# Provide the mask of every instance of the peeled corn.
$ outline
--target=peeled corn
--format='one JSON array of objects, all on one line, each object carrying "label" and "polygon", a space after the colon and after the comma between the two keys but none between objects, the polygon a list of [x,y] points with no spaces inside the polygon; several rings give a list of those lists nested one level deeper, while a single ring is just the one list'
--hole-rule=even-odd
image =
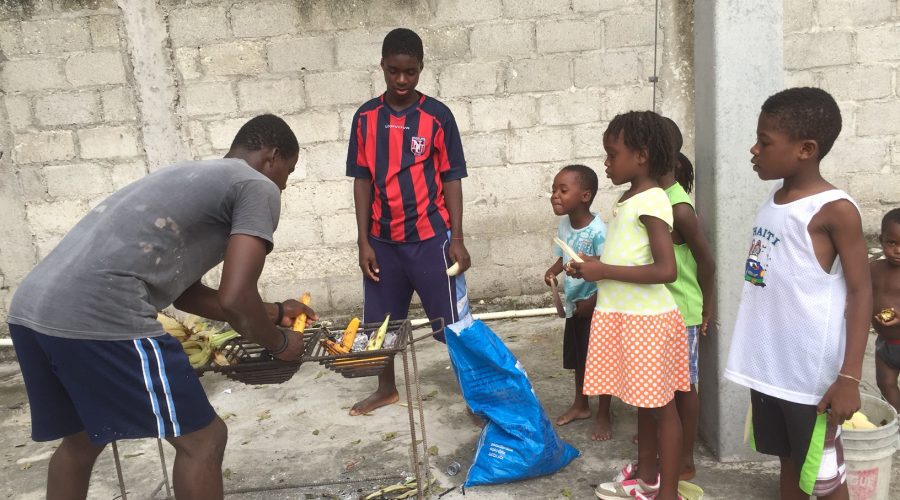
[{"label": "peeled corn", "polygon": [[[307,316],[306,313],[302,313],[296,317],[295,321],[292,328],[295,332],[303,333],[304,329],[305,329]],[[308,306],[311,301],[311,296],[309,292],[305,292],[301,297],[299,301],[303,304]]]},{"label": "peeled corn", "polygon": [[360,322],[359,318],[354,317],[349,323],[345,330],[341,339],[340,345],[344,348],[349,352],[351,350],[354,341],[357,334]]}]

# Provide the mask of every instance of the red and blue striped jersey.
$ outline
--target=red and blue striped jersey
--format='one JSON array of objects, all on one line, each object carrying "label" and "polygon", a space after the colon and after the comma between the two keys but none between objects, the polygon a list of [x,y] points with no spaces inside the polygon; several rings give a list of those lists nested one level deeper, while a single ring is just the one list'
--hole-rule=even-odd
[{"label": "red and blue striped jersey", "polygon": [[382,240],[400,243],[426,240],[449,228],[449,215],[444,201],[443,182],[460,179],[467,176],[465,160],[458,128],[450,109],[438,100],[424,95],[415,103],[399,113],[385,103],[383,95],[369,101],[360,107],[353,118],[346,170],[348,177],[372,179],[371,235]]}]

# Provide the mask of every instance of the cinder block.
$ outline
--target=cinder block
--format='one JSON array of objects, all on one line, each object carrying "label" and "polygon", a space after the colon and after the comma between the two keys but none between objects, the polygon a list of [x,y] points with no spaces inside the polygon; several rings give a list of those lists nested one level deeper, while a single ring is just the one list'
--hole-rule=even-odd
[{"label": "cinder block", "polygon": [[49,198],[47,191],[46,181],[43,176],[43,171],[41,167],[37,166],[19,168],[16,175],[22,194],[22,200],[27,203],[43,200],[48,200]]},{"label": "cinder block", "polygon": [[533,128],[529,129],[522,129],[513,131],[509,144],[507,157],[511,163],[524,163],[558,161],[563,161],[571,158],[573,150],[573,144],[571,131],[567,129]]},{"label": "cinder block", "polygon": [[[318,247],[323,246],[321,220],[316,217],[312,217],[308,214],[299,214],[293,215],[285,214],[283,210],[279,223],[278,229],[274,235],[275,245],[279,248],[292,249]],[[283,201],[283,206],[287,207],[288,201]]]},{"label": "cinder block", "polygon": [[893,173],[889,174],[876,173],[874,174],[858,174],[854,175],[849,178],[850,186],[850,193],[855,199],[884,204],[893,204],[900,203],[900,189],[896,189],[900,182],[900,174]]},{"label": "cinder block", "polygon": [[291,224],[297,224],[306,219],[318,219],[315,209],[314,195],[319,183],[313,182],[292,182],[289,180],[288,186],[282,193],[282,208],[279,226],[290,221]]},{"label": "cinder block", "polygon": [[516,22],[514,23],[496,23],[477,25],[473,28],[470,36],[471,52],[474,57],[497,58],[506,58],[533,54],[535,50],[535,28],[531,22]]},{"label": "cinder block", "polygon": [[487,62],[485,63],[467,63],[447,65],[441,70],[441,95],[445,97],[466,97],[476,95],[494,94],[498,89],[498,76],[502,68],[498,62]]},{"label": "cinder block", "polygon": [[359,105],[373,97],[368,73],[361,71],[335,72],[311,74],[305,76],[306,89],[309,102],[317,106],[326,106],[338,104],[355,104]]},{"label": "cinder block", "polygon": [[900,60],[900,26],[885,25],[883,26],[861,29],[856,34],[859,59],[862,63],[883,61],[890,63]]},{"label": "cinder block", "polygon": [[834,144],[832,149],[822,161],[820,168],[823,175],[827,178],[859,173],[881,173],[886,166],[889,171],[890,155],[889,139],[882,137],[859,137],[849,136],[839,138]]},{"label": "cinder block", "polygon": [[202,77],[199,60],[200,48],[190,47],[185,48],[179,48],[174,51],[175,59],[175,66],[183,80],[193,80]]},{"label": "cinder block", "polygon": [[85,18],[73,18],[69,19],[47,19],[22,22],[21,26],[22,46],[27,52],[36,53],[74,52],[90,49],[91,43],[90,32]]},{"label": "cinder block", "polygon": [[602,107],[601,98],[601,91],[597,89],[581,89],[544,95],[539,98],[539,108],[540,122],[545,125],[569,125],[595,122],[600,120]]},{"label": "cinder block", "polygon": [[645,74],[639,50],[626,50],[617,52],[594,52],[576,56],[574,60],[574,81],[576,87],[585,87],[596,86],[605,87],[620,84],[641,82],[650,74]]},{"label": "cinder block", "polygon": [[287,1],[263,2],[252,1],[233,6],[229,14],[232,20],[234,35],[239,38],[268,37],[295,33],[300,23],[299,12],[295,3]]},{"label": "cinder block", "polygon": [[346,140],[348,139],[340,134],[338,119],[338,115],[332,111],[306,111],[299,114],[284,116],[284,118],[294,132],[299,142],[304,145],[321,142]]},{"label": "cinder block", "polygon": [[238,82],[238,99],[242,112],[268,112],[287,113],[303,109],[305,104],[303,81],[299,79],[280,78],[271,80],[253,79],[245,80]]},{"label": "cinder block", "polygon": [[100,113],[100,108],[96,92],[81,92],[77,93],[54,93],[35,99],[35,115],[40,125],[51,126],[93,123],[98,120]]},{"label": "cinder block", "polygon": [[137,119],[137,113],[135,105],[135,99],[130,87],[124,86],[102,91],[100,94],[103,112],[103,119],[109,122],[134,121]]},{"label": "cinder block", "polygon": [[452,25],[461,24],[466,24],[493,19],[500,17],[502,13],[502,4],[501,0],[444,0],[440,2],[436,2],[436,11],[434,16],[434,20],[439,23]]},{"label": "cinder block", "polygon": [[38,261],[43,260],[55,247],[63,237],[63,234],[53,234],[45,233],[43,234],[36,234],[34,241]]},{"label": "cinder block", "polygon": [[528,95],[522,94],[515,94],[507,96],[473,99],[471,104],[473,125],[475,131],[489,131],[509,129],[528,128],[538,123],[536,99]]},{"label": "cinder block", "polygon": [[470,167],[501,166],[506,164],[507,134],[505,131],[498,131],[493,133],[468,135],[463,138],[463,142],[467,166]]},{"label": "cinder block", "polygon": [[538,22],[536,28],[537,50],[542,53],[565,52],[571,52],[589,50],[598,50],[602,48],[602,42],[603,24],[602,20],[560,20],[559,19]]},{"label": "cinder block", "polygon": [[88,20],[91,37],[92,45],[94,49],[120,47],[120,20],[118,16],[99,15],[89,17]]},{"label": "cinder block", "polygon": [[45,167],[44,174],[47,184],[48,193],[52,196],[58,198],[65,198],[84,199],[111,192],[111,185],[103,167],[96,164],[75,164],[73,165],[57,165]]},{"label": "cinder block", "polygon": [[112,184],[114,190],[118,190],[143,177],[148,173],[147,165],[142,161],[134,162],[118,162],[113,165],[109,171]]},{"label": "cinder block", "polygon": [[627,86],[610,88],[605,92],[603,110],[605,115],[603,120],[611,120],[615,115],[634,110],[647,110],[652,109],[653,99],[653,90],[651,85],[645,86]]},{"label": "cinder block", "polygon": [[889,136],[897,134],[897,124],[900,123],[900,100],[894,99],[881,102],[865,102],[860,104],[856,116],[856,133],[860,136],[885,135]]},{"label": "cinder block", "polygon": [[334,180],[322,182],[306,183],[304,184],[311,184],[311,199],[313,206],[310,213],[314,213],[320,216],[326,216],[338,213],[354,213],[353,186],[354,180],[348,177],[342,177]]},{"label": "cinder block", "polygon": [[141,153],[136,130],[131,127],[99,127],[91,129],[81,129],[77,131],[80,147],[81,157],[85,159],[127,157],[137,156]]},{"label": "cinder block", "polygon": [[473,169],[465,181],[464,190],[466,194],[466,211],[470,205],[502,205],[516,199],[531,200],[538,200],[547,193],[549,182],[545,166],[541,165],[528,164],[501,167]]},{"label": "cinder block", "polygon": [[804,31],[808,31],[814,24],[815,16],[815,0],[783,0],[783,15],[784,33],[786,34]]},{"label": "cinder block", "polygon": [[335,65],[335,54],[334,39],[327,37],[313,37],[309,38],[295,38],[272,41],[268,47],[268,61],[270,70],[275,73],[284,72],[313,71],[333,69]]},{"label": "cinder block", "polygon": [[126,75],[121,53],[115,52],[95,52],[71,55],[65,62],[65,71],[68,81],[74,86],[82,86],[112,84],[126,84]]},{"label": "cinder block", "polygon": [[606,49],[624,47],[652,45],[654,41],[655,21],[650,11],[645,14],[616,14],[606,18],[604,27],[605,39],[605,45]]},{"label": "cinder block", "polygon": [[472,128],[471,123],[471,116],[470,103],[465,100],[442,100],[443,103],[450,109],[461,135],[465,135],[471,132]]},{"label": "cinder block", "polygon": [[343,33],[336,40],[336,54],[337,66],[343,69],[371,69],[377,66],[381,58],[381,45],[385,34],[379,31],[360,30]]},{"label": "cinder block", "polygon": [[33,122],[33,118],[30,100],[26,97],[19,95],[7,95],[2,99],[4,100],[9,124],[13,131],[23,130],[31,126]]},{"label": "cinder block", "polygon": [[185,109],[189,115],[222,114],[235,112],[237,109],[237,104],[230,82],[210,82],[208,83],[192,83],[186,86],[184,91]]},{"label": "cinder block", "polygon": [[68,131],[45,131],[43,132],[15,134],[13,151],[14,161],[18,164],[47,162],[71,159],[75,157],[75,150],[72,132]]},{"label": "cinder block", "polygon": [[821,73],[821,86],[826,89],[839,101],[876,99],[889,97],[892,93],[892,68],[885,65],[864,65],[855,64],[851,65],[824,68]]},{"label": "cinder block", "polygon": [[[786,69],[806,69],[816,67],[849,64],[854,61],[854,51],[851,32],[826,32],[804,33],[785,36],[784,45],[784,63]],[[859,43],[861,49],[863,44]]]},{"label": "cinder block", "polygon": [[519,297],[521,293],[521,280],[512,277],[520,275],[507,269],[492,265],[489,261],[473,263],[472,272],[466,273],[466,279],[469,292],[470,300],[498,297]]},{"label": "cinder block", "polygon": [[225,150],[229,149],[234,138],[241,126],[248,120],[244,118],[234,119],[214,120],[209,122],[207,126],[209,133],[209,138],[212,148],[218,150]]},{"label": "cinder block", "polygon": [[290,299],[296,299],[303,293],[307,291],[311,293],[313,309],[321,316],[332,310],[327,280],[323,278],[311,279],[299,279],[293,274],[279,274],[265,271],[269,268],[268,261],[260,280],[262,284],[260,288],[261,297],[267,302],[284,301]]},{"label": "cinder block", "polygon": [[349,317],[358,317],[362,320],[363,294],[363,288],[361,270],[351,274],[351,273],[325,278],[329,286],[332,310],[334,312],[347,315]]},{"label": "cinder block", "polygon": [[231,32],[224,6],[214,5],[215,6],[175,9],[168,14],[169,28],[169,34],[176,47],[189,46],[197,46],[230,38]]},{"label": "cinder block", "polygon": [[[518,232],[535,234],[550,240],[556,233],[558,221],[552,210],[550,202],[550,192],[552,188],[552,177],[549,184],[545,186],[546,192],[538,199],[515,200],[509,202],[515,210],[515,227]],[[550,252],[546,252],[546,268],[555,260]],[[559,169],[554,167],[554,175]]]},{"label": "cinder block", "polygon": [[507,74],[506,87],[507,91],[512,93],[562,90],[567,89],[572,85],[572,62],[569,57],[562,55],[557,55],[536,59],[522,59],[513,61]]},{"label": "cinder block", "polygon": [[199,60],[205,75],[258,75],[266,70],[267,65],[263,47],[259,44],[251,42],[229,42],[201,47],[199,51]]},{"label": "cinder block", "polygon": [[21,39],[21,22],[0,22],[0,49],[6,56],[22,54]]},{"label": "cinder block", "polygon": [[626,6],[635,7],[638,5],[648,3],[644,0],[573,0],[573,10],[576,12],[595,12],[619,9]]},{"label": "cinder block", "polygon": [[344,214],[330,215],[322,217],[323,234],[323,240],[326,245],[332,245],[349,244],[354,243],[357,239],[357,227],[355,213],[346,213]]},{"label": "cinder block", "polygon": [[573,128],[574,156],[577,158],[583,158],[594,157],[605,154],[602,146],[603,134],[606,128],[606,124],[590,124],[580,126]]},{"label": "cinder block", "polygon": [[301,148],[298,166],[302,165],[306,172],[309,180],[324,180],[345,178],[346,170],[347,145],[346,141],[335,141],[305,146]]},{"label": "cinder block", "polygon": [[785,71],[785,88],[811,86],[818,86],[819,77],[817,72],[810,70],[808,71],[802,70],[796,71]]},{"label": "cinder block", "polygon": [[[335,275],[351,274],[357,267],[358,258],[355,246],[348,246],[326,247],[319,245],[313,245],[300,252],[289,251],[283,252],[275,252],[268,257],[266,268],[272,275],[301,276],[307,279],[325,278]],[[281,245],[276,241],[276,248],[290,248]]]},{"label": "cinder block", "polygon": [[[189,145],[191,154],[193,158],[209,158],[215,156],[214,150],[211,144],[204,122],[194,119],[188,119],[184,125],[187,134],[186,138]],[[214,120],[210,125],[218,124],[222,122],[221,120]],[[239,128],[234,128],[233,130],[229,130],[228,133],[234,134]],[[229,146],[223,146],[224,149]],[[231,144],[229,139],[228,145]]]},{"label": "cinder block", "polygon": [[26,212],[34,234],[41,235],[63,235],[71,229],[83,216],[87,211],[87,206],[80,200],[56,200],[51,202],[37,203],[31,203],[26,206]]},{"label": "cinder block", "polygon": [[3,89],[7,92],[31,92],[50,89],[57,89],[69,87],[61,67],[61,59],[24,59],[22,60],[9,60],[2,63],[0,70],[3,80]]},{"label": "cinder block", "polygon": [[823,27],[868,27],[891,20],[895,2],[888,0],[830,0],[821,2],[817,2],[818,24]]},{"label": "cinder block", "polygon": [[[540,234],[517,234],[513,235],[496,237],[491,242],[491,264],[519,269],[528,266],[546,265],[545,270],[552,262],[548,262],[547,253],[534,250],[546,247],[547,241],[552,239],[552,235]],[[536,275],[536,280],[541,280],[542,273]]]},{"label": "cinder block", "polygon": [[469,53],[469,30],[464,26],[456,25],[442,27],[426,28],[416,32],[423,38],[424,49],[426,61],[431,60],[458,60],[466,57]]},{"label": "cinder block", "polygon": [[561,14],[571,13],[571,8],[568,1],[525,0],[504,0],[503,5],[503,13],[504,17],[513,18],[530,18],[550,16]]},{"label": "cinder block", "polygon": [[894,139],[891,143],[890,150],[891,160],[891,164],[895,167],[900,167],[900,139]]}]

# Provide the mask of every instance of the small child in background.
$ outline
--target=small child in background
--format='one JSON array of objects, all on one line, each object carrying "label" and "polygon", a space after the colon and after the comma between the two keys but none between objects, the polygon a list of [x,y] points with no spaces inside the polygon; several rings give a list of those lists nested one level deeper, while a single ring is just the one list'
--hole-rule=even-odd
[{"label": "small child in background", "polygon": [[698,362],[699,334],[706,335],[709,323],[715,312],[714,282],[715,264],[709,244],[701,229],[697,215],[689,195],[693,188],[694,171],[691,162],[680,150],[683,144],[681,131],[672,119],[664,117],[672,136],[674,150],[676,154],[674,169],[660,178],[660,187],[664,189],[672,206],[674,221],[672,235],[674,245],[677,274],[677,280],[666,285],[676,303],[686,325],[689,353],[691,388],[690,392],[676,392],[675,399],[682,425],[683,441],[680,480],[690,480],[696,475],[693,454],[699,416],[698,377]]},{"label": "small child in background", "polygon": [[[574,250],[588,256],[599,256],[606,236],[606,227],[598,215],[589,210],[598,189],[598,177],[592,169],[583,165],[570,165],[561,169],[553,180],[551,202],[555,216],[561,216],[556,235]],[[563,286],[566,317],[563,346],[563,368],[575,370],[575,398],[569,409],[555,421],[561,426],[576,420],[589,418],[591,414],[588,396],[583,394],[583,383],[591,320],[596,300],[596,283],[564,275]],[[607,440],[611,438],[610,405],[610,396],[601,395],[592,440]],[[549,286],[563,270],[564,264],[571,259],[555,244],[554,252],[559,258],[545,273],[544,280]]]},{"label": "small child in background", "polygon": [[873,289],[874,315],[871,323],[879,337],[876,342],[876,380],[882,396],[900,413],[900,387],[898,387],[898,376],[900,376],[900,209],[893,209],[883,216],[879,239],[885,257],[870,263],[870,271]]},{"label": "small child in background", "polygon": [[603,135],[603,146],[607,154],[606,173],[614,185],[630,184],[613,209],[605,245],[600,259],[567,263],[568,275],[597,282],[597,303],[593,314],[583,392],[588,395],[612,395],[638,408],[639,466],[633,477],[599,485],[595,491],[598,498],[654,498],[660,500],[676,499],[682,449],[681,425],[674,399],[676,391],[690,391],[687,342],[683,319],[671,294],[664,285],[676,280],[676,265],[671,232],[673,224],[672,207],[658,180],[672,169],[674,151],[670,134],[662,117],[652,111],[631,112],[615,116]]}]

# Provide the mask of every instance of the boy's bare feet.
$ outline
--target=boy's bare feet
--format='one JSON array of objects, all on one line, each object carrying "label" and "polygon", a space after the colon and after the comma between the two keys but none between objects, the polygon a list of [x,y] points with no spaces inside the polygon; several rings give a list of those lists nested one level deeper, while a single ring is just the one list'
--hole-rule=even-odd
[{"label": "boy's bare feet", "polygon": [[594,441],[606,441],[612,438],[610,417],[608,413],[598,412],[591,438]]},{"label": "boy's bare feet", "polygon": [[399,400],[399,395],[396,389],[382,392],[377,390],[366,398],[354,404],[349,413],[350,416],[356,416],[366,414],[371,412],[378,408],[395,403]]},{"label": "boy's bare feet", "polygon": [[590,408],[584,408],[579,406],[573,405],[562,415],[556,419],[556,424],[559,426],[563,426],[574,421],[584,419],[590,418],[591,414]]}]

